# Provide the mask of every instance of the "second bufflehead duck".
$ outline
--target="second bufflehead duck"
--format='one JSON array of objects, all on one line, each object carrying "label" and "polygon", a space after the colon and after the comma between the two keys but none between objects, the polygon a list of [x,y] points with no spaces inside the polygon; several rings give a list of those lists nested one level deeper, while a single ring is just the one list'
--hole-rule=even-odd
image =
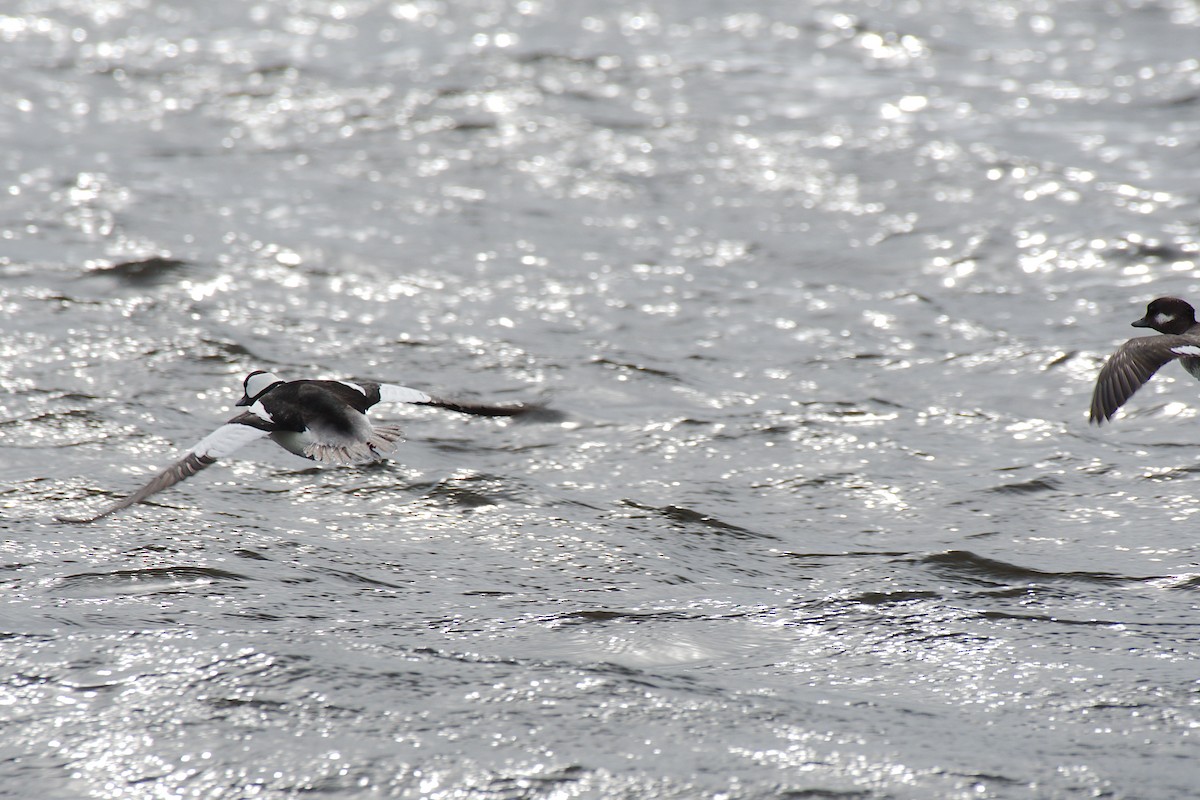
[{"label": "second bufflehead duck", "polygon": [[473,415],[514,417],[541,408],[533,404],[493,405],[462,403],[438,398],[419,390],[398,385],[347,380],[303,380],[285,381],[270,372],[259,370],[250,373],[243,381],[244,395],[235,405],[249,409],[234,417],[195,444],[185,455],[137,491],[92,517],[59,519],[66,522],[93,522],[135,504],[191,476],[253,441],[266,436],[296,455],[329,465],[374,462],[394,450],[403,433],[396,425],[372,425],[365,412],[379,402],[395,402],[436,407]]},{"label": "second bufflehead duck", "polygon": [[1194,308],[1184,300],[1172,297],[1161,297],[1150,302],[1144,317],[1132,323],[1133,327],[1152,328],[1162,335],[1133,338],[1121,346],[1108,360],[1099,374],[1091,402],[1090,422],[1100,424],[1112,417],[1121,406],[1165,364],[1177,358],[1190,375],[1200,381],[1200,324],[1196,321]]}]

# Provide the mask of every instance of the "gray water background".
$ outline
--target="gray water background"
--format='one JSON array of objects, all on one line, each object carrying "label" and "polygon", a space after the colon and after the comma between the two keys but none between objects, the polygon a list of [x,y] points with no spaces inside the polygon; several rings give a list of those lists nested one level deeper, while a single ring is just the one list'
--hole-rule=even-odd
[{"label": "gray water background", "polygon": [[[10,0],[0,13],[0,798],[1191,798],[1200,782],[1200,533],[1196,527],[1200,395],[1178,366],[1167,367],[1112,426],[1089,428],[1085,414],[1095,372],[1155,295],[1200,296],[1200,7],[1192,0],[815,2],[394,0]],[[405,424],[409,441],[392,463],[319,470],[264,441],[134,510],[88,527],[57,524],[53,513],[83,513],[131,490],[232,414],[244,373],[265,367],[287,377],[375,378],[483,400],[547,399],[564,418],[501,422],[393,407],[376,416]]]}]

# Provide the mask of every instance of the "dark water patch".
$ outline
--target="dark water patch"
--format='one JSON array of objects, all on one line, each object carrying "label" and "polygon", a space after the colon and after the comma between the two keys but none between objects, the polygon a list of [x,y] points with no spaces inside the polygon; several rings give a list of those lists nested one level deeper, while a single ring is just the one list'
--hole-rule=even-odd
[{"label": "dark water patch", "polygon": [[[1158,449],[1186,449],[1190,451],[1194,451],[1200,441],[1200,437],[1196,440],[1192,440],[1188,438],[1181,437],[1180,439],[1165,441],[1139,442],[1139,446],[1148,447]],[[1161,404],[1157,404],[1152,407],[1153,411],[1160,411],[1168,406],[1167,402]],[[1136,415],[1136,412],[1132,412],[1125,411],[1126,415]]]},{"label": "dark water patch", "polygon": [[1172,108],[1185,107],[1193,105],[1200,104],[1200,93],[1189,93],[1180,95],[1176,97],[1161,101],[1160,105],[1167,108]]},{"label": "dark water patch", "polygon": [[374,578],[349,570],[336,569],[331,567],[309,567],[311,571],[334,578],[345,583],[379,588],[396,589],[402,588],[401,584],[388,582],[380,579]]},{"label": "dark water patch", "polygon": [[151,257],[146,259],[93,265],[86,274],[116,277],[122,281],[135,286],[146,286],[158,284],[179,278],[178,274],[191,264],[187,261],[166,257]]},{"label": "dark water patch", "polygon": [[198,358],[203,361],[214,361],[231,364],[257,364],[262,362],[258,355],[248,347],[238,342],[212,338],[200,339],[200,344],[204,346],[205,352],[199,354]]},{"label": "dark water patch", "polygon": [[647,375],[666,379],[673,382],[682,382],[681,378],[673,372],[660,368],[652,367],[640,363],[617,360],[604,357],[594,357],[590,363],[610,369]]},{"label": "dark water patch", "polygon": [[964,534],[964,538],[970,540],[991,538],[1003,532],[999,530],[989,530],[985,531],[980,531]]},{"label": "dark water patch", "polygon": [[[879,424],[895,420],[901,407],[894,403],[887,403],[872,401],[870,405],[853,401],[823,401],[793,401],[789,403],[789,409],[800,409],[803,423],[823,422],[833,424],[859,425],[866,424]],[[874,409],[871,404],[879,407]]]},{"label": "dark water patch", "polygon": [[866,800],[877,796],[874,792],[854,790],[839,790],[815,788],[811,789],[782,789],[777,796],[783,800]]},{"label": "dark water patch", "polygon": [[499,505],[503,502],[500,498],[462,486],[439,486],[426,497],[441,505],[459,507],[467,510]]},{"label": "dark water patch", "polygon": [[535,50],[524,53],[516,54],[513,60],[519,64],[538,64],[549,63],[558,65],[575,66],[598,67],[600,57],[564,53],[551,50]]},{"label": "dark water patch", "polygon": [[415,656],[426,656],[431,658],[474,665],[519,666],[526,662],[522,659],[509,657],[487,655],[477,652],[468,652],[429,646],[419,646],[412,649],[411,653]]},{"label": "dark water patch", "polygon": [[[12,418],[0,421],[0,430],[15,428],[25,431],[31,426],[43,427],[47,429],[75,433],[81,429],[89,430],[103,428],[107,423],[94,412],[87,409],[68,409],[40,413],[30,417]],[[30,444],[23,444],[17,439],[5,442],[5,447],[36,448],[62,446],[73,446],[81,442],[75,441],[61,443],[41,441],[41,437],[33,437],[27,432],[25,437],[31,439]]]},{"label": "dark water patch", "polygon": [[439,484],[429,481],[415,482],[399,479],[395,481],[367,484],[357,483],[349,485],[329,487],[343,494],[354,497],[365,498],[376,496],[395,496],[399,497],[411,493],[436,488]]},{"label": "dark water patch", "polygon": [[278,613],[262,610],[242,610],[235,613],[231,613],[229,616],[239,619],[248,620],[256,622],[272,623],[281,622],[290,618],[290,614]]},{"label": "dark water patch", "polygon": [[465,133],[488,132],[495,130],[497,124],[495,120],[477,118],[471,119],[459,118],[451,121],[446,131],[450,132]]},{"label": "dark water patch", "polygon": [[757,532],[719,519],[711,515],[681,506],[671,505],[659,507],[642,504],[632,500],[625,499],[621,501],[624,506],[653,514],[679,526],[683,530],[691,532],[698,528],[703,532],[712,532],[736,538],[755,539],[774,539],[778,537]]},{"label": "dark water patch", "polygon": [[809,552],[787,551],[778,554],[786,558],[803,561],[810,561],[817,565],[821,565],[830,560],[849,559],[872,559],[895,560],[911,555],[910,553],[903,551],[849,551],[837,553],[821,552]]},{"label": "dark water patch", "polygon": [[[783,423],[760,423],[749,432],[754,435],[763,435],[771,437],[787,436],[795,432],[800,425]],[[712,437],[716,441],[740,440],[746,436],[748,432],[741,430],[734,430],[727,432],[719,432]]]},{"label": "dark water patch", "polygon": [[[332,471],[329,467],[317,466],[301,466],[303,467],[290,468],[282,470],[279,473],[286,476],[293,476],[302,477],[326,475]],[[381,468],[382,462],[377,462],[377,464],[371,464],[353,467],[353,469],[364,469]],[[285,492],[290,490],[284,489],[275,491],[279,492]]]},{"label": "dark water patch", "polygon": [[[521,800],[546,797],[568,796],[587,793],[579,792],[572,788],[581,785],[592,771],[580,765],[569,765],[537,772],[520,771],[513,775],[496,777],[486,782],[483,787],[486,797],[498,800]],[[585,786],[579,787],[586,790]]]},{"label": "dark water patch", "polygon": [[1028,585],[997,588],[989,588],[978,591],[975,595],[985,597],[992,599],[1013,599],[1024,600],[1036,596],[1038,590],[1036,586]]},{"label": "dark water patch", "polygon": [[236,711],[247,709],[258,711],[268,711],[277,712],[284,711],[288,705],[287,701],[280,701],[261,698],[213,697],[205,701],[215,712]]},{"label": "dark water patch", "polygon": [[846,598],[850,602],[879,606],[908,603],[916,601],[937,600],[942,599],[942,595],[938,592],[918,590],[899,590],[884,592],[866,592]]},{"label": "dark water patch", "polygon": [[979,584],[993,586],[1007,585],[1014,582],[1031,583],[1066,582],[1108,585],[1135,582],[1139,579],[1107,573],[1079,571],[1057,572],[1045,571],[984,557],[968,551],[954,550],[927,556],[912,562],[929,567],[938,574]]},{"label": "dark water patch", "polygon": [[438,452],[455,456],[489,454],[518,454],[535,452],[555,448],[559,443],[549,442],[532,443],[521,445],[514,445],[506,443],[499,443],[492,445],[481,442],[479,438],[421,437],[420,444],[428,447]]},{"label": "dark water patch", "polygon": [[234,555],[243,558],[250,560],[263,561],[271,561],[271,558],[256,551],[244,548],[239,548],[232,551]]},{"label": "dark water patch", "polygon": [[438,452],[456,456],[476,454],[512,454],[543,449],[555,446],[549,443],[538,443],[516,446],[503,441],[499,438],[500,432],[498,429],[492,432],[498,437],[495,444],[489,444],[481,439],[481,434],[473,437],[463,436],[423,436],[419,439],[421,446],[426,446]]},{"label": "dark water patch", "polygon": [[1195,258],[1195,248],[1191,244],[1185,247],[1171,242],[1149,238],[1125,237],[1108,243],[1108,256],[1119,256],[1121,260],[1133,263],[1139,263],[1147,260],[1169,262],[1187,261]]},{"label": "dark water patch", "polygon": [[830,486],[847,487],[849,482],[859,480],[860,476],[850,472],[837,472],[818,476],[801,478],[801,477],[781,479],[755,485],[754,488],[764,488],[770,486],[785,486],[795,488],[824,488]]},{"label": "dark water patch", "polygon": [[491,475],[478,474],[478,475],[450,477],[436,483],[423,495],[423,499],[436,505],[470,510],[480,508],[522,502],[524,496],[523,492],[511,486],[508,481]]},{"label": "dark water patch", "polygon": [[1058,614],[1043,614],[1027,613],[993,610],[982,610],[977,612],[978,616],[983,619],[1002,621],[1033,622],[1046,623],[1058,625],[1088,627],[1113,627],[1124,626],[1129,623],[1116,620],[1091,618],[1087,619],[1075,619]]},{"label": "dark water patch", "polygon": [[80,573],[66,576],[59,580],[58,588],[69,594],[83,594],[99,592],[103,594],[113,594],[171,592],[216,583],[252,581],[248,576],[216,568],[184,566],[152,568]]},{"label": "dark water patch", "polygon": [[588,609],[557,614],[552,617],[547,621],[575,624],[618,622],[630,622],[637,623],[655,620],[671,620],[696,619],[696,615],[690,615],[672,611],[664,612],[644,612],[622,611],[603,609]]},{"label": "dark water patch", "polygon": [[1056,491],[1060,488],[1058,483],[1052,478],[1035,478],[1022,482],[1002,485],[987,489],[986,492],[1000,494],[1029,494],[1050,491]]}]

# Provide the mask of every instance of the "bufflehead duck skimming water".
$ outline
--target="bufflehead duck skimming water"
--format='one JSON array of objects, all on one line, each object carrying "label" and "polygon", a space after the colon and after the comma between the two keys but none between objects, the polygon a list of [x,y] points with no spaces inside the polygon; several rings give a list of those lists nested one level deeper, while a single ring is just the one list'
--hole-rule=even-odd
[{"label": "bufflehead duck skimming water", "polygon": [[269,372],[259,370],[250,373],[243,382],[244,395],[236,406],[249,408],[199,441],[185,455],[137,491],[94,516],[83,518],[58,518],[65,522],[92,522],[129,507],[193,475],[253,441],[267,436],[294,454],[325,464],[371,463],[394,451],[403,434],[396,425],[372,425],[365,412],[379,402],[395,402],[436,407],[473,415],[514,417],[541,408],[535,404],[491,405],[460,403],[435,397],[416,389],[396,385],[344,380],[305,380],[285,381]]},{"label": "bufflehead duck skimming water", "polygon": [[1090,412],[1090,422],[1100,424],[1111,419],[1119,408],[1164,365],[1177,358],[1190,375],[1200,380],[1200,324],[1196,321],[1194,308],[1181,298],[1165,297],[1153,300],[1148,306],[1144,317],[1132,323],[1134,327],[1152,328],[1162,335],[1133,338],[1122,345],[1109,359],[1099,374],[1093,395]]}]

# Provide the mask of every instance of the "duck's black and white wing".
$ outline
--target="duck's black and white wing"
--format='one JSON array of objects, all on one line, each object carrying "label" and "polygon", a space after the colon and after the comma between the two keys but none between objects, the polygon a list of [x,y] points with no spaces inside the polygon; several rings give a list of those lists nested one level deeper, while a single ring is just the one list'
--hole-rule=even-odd
[{"label": "duck's black and white wing", "polygon": [[202,439],[179,460],[161,472],[139,490],[117,502],[100,513],[90,517],[82,518],[57,517],[61,522],[84,523],[96,521],[135,504],[188,478],[253,441],[268,435],[273,429],[270,423],[257,414],[248,412],[232,419]]},{"label": "duck's black and white wing", "polygon": [[417,389],[398,385],[382,383],[383,384],[359,384],[369,396],[375,394],[379,395],[372,404],[379,402],[388,403],[402,403],[435,407],[472,415],[496,417],[514,417],[542,409],[542,405],[525,403],[503,404],[484,404],[464,402],[437,397]]},{"label": "duck's black and white wing", "polygon": [[1090,422],[1100,424],[1111,419],[1118,409],[1163,366],[1173,360],[1200,356],[1200,349],[1193,340],[1182,336],[1161,335],[1131,339],[1119,348],[1109,359],[1099,374],[1093,394],[1090,412]]}]

